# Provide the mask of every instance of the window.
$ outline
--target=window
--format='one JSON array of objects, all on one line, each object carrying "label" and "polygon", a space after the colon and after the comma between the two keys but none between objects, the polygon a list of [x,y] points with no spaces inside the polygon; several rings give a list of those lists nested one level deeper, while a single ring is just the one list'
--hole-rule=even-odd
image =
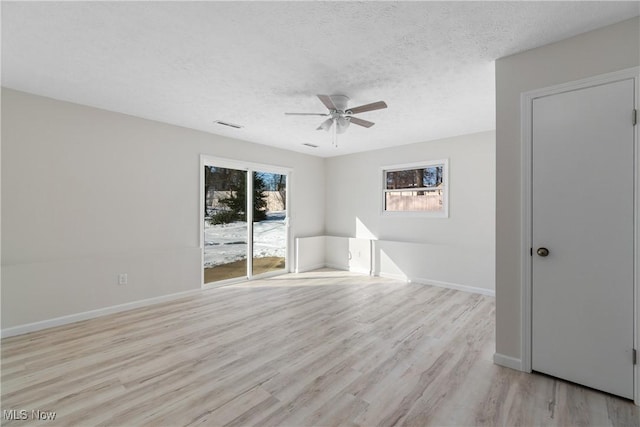
[{"label": "window", "polygon": [[383,168],[383,213],[417,213],[428,216],[448,217],[448,159],[434,161],[429,161],[407,165],[398,165]]}]

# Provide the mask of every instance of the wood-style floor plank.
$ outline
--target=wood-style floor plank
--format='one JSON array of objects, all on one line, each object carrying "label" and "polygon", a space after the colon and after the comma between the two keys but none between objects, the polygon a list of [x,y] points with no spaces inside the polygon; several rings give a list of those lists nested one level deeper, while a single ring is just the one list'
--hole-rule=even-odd
[{"label": "wood-style floor plank", "polygon": [[[493,365],[495,304],[493,298],[453,290],[327,270],[296,274],[206,290],[195,296],[2,340],[1,379],[2,425],[44,425],[44,421],[31,420],[32,410],[55,411],[56,418],[45,425],[242,426],[539,426],[640,426],[640,411],[631,402],[545,376],[527,374]],[[30,419],[23,421],[6,419],[9,410],[26,410]]]}]

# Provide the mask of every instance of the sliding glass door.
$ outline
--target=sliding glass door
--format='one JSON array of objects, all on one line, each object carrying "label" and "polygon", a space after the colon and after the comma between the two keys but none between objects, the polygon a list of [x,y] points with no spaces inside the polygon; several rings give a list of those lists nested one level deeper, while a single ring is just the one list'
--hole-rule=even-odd
[{"label": "sliding glass door", "polygon": [[254,171],[254,189],[256,202],[259,206],[254,205],[253,225],[252,271],[253,275],[276,271],[285,270],[286,258],[286,240],[287,234],[286,225],[286,207],[287,175]]},{"label": "sliding glass door", "polygon": [[287,226],[287,174],[246,168],[233,168],[204,163],[204,222],[203,226],[204,274],[204,283],[218,282],[286,271],[287,241],[288,237]]},{"label": "sliding glass door", "polygon": [[247,204],[246,192],[247,180],[247,171],[206,165],[204,170],[205,183],[204,252],[204,282],[208,283],[247,276],[247,255],[248,241],[246,208]]}]

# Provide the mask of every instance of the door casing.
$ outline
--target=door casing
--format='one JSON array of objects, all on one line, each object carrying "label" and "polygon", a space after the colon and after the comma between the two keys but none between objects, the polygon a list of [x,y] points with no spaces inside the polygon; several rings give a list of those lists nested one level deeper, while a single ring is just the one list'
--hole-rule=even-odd
[{"label": "door casing", "polygon": [[[533,244],[532,227],[532,150],[533,146],[532,135],[532,106],[533,100],[539,97],[552,95],[631,78],[634,82],[635,91],[634,98],[635,109],[639,110],[640,87],[640,66],[527,92],[521,93],[521,169],[522,173],[521,190],[522,197],[521,202],[521,282],[522,286],[521,299],[521,351],[520,370],[527,372],[532,372],[531,354],[532,320],[532,262],[531,249]],[[639,255],[640,229],[640,220],[639,216],[640,204],[640,178],[638,169],[640,165],[639,133],[640,123],[634,127],[634,151],[635,155],[634,180],[634,320],[634,348],[639,351],[640,339],[640,320],[639,316],[640,298],[640,289],[638,269],[640,265]],[[634,403],[640,406],[640,368],[637,363],[634,367]],[[633,119],[630,112],[629,120]]]}]

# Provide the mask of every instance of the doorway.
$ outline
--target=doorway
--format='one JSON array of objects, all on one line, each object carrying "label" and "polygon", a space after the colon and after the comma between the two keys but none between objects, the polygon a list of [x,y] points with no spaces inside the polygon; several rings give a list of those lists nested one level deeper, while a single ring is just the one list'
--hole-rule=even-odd
[{"label": "doorway", "polygon": [[529,253],[524,265],[525,285],[525,323],[528,327],[529,353],[522,352],[524,369],[540,372],[630,399],[634,399],[635,351],[637,338],[634,318],[636,309],[637,187],[635,124],[633,118],[636,101],[636,75],[617,74],[526,95],[529,109],[522,109],[529,117],[530,144],[522,162],[530,161],[526,209],[529,216],[524,221]]},{"label": "doorway", "polygon": [[287,258],[288,248],[288,181],[289,175],[287,171],[260,165],[245,164],[217,159],[203,158],[201,167],[202,181],[201,246],[203,250],[203,284],[221,284],[288,272]]}]

